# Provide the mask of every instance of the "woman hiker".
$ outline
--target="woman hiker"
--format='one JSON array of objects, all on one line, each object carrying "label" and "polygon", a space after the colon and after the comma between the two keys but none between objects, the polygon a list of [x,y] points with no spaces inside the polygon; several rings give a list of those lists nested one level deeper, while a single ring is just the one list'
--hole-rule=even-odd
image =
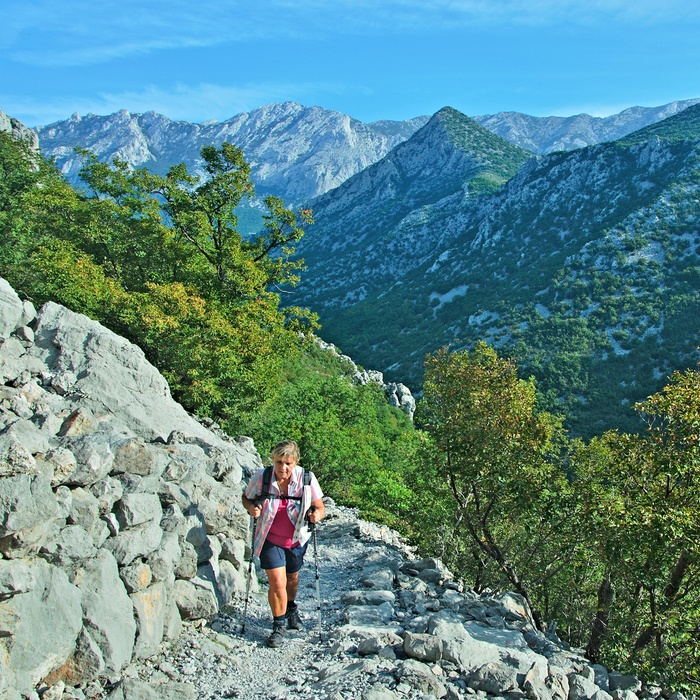
[{"label": "woman hiker", "polygon": [[282,643],[285,633],[285,624],[290,629],[300,629],[302,625],[296,602],[299,574],[310,536],[309,523],[317,524],[325,515],[322,491],[315,476],[298,465],[299,455],[298,445],[294,441],[285,440],[276,444],[271,453],[273,468],[267,468],[269,485],[264,483],[266,469],[261,469],[252,476],[242,497],[243,506],[256,523],[253,555],[260,558],[261,567],[265,570],[269,584],[268,598],[273,618],[273,630],[265,644],[270,647],[277,647]]}]

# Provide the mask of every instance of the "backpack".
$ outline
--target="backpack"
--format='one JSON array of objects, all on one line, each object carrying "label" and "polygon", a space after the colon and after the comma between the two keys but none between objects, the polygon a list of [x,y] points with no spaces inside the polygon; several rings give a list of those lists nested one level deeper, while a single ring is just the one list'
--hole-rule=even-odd
[{"label": "backpack", "polygon": [[[262,493],[257,497],[256,502],[260,502],[265,499],[283,499],[297,501],[302,501],[302,496],[282,496],[270,493],[273,470],[273,466],[269,466],[264,469],[262,483]],[[303,486],[309,486],[311,482],[312,472],[311,472],[303,468]]]}]

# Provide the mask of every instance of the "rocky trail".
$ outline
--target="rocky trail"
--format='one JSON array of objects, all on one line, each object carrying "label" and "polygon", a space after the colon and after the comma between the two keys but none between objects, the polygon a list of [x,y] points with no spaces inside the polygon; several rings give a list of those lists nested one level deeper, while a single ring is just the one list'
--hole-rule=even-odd
[{"label": "rocky trail", "polygon": [[[317,547],[321,611],[319,628],[313,541],[310,542],[300,580],[298,601],[304,625],[301,631],[288,631],[283,645],[273,650],[264,645],[272,627],[263,572],[257,569],[257,581],[253,582],[245,619],[245,595],[239,595],[236,601],[210,621],[200,620],[185,624],[180,639],[164,646],[161,654],[143,664],[127,667],[119,681],[137,691],[139,682],[199,698],[247,698],[254,700],[293,698],[382,698],[381,694],[367,695],[376,684],[387,687],[395,683],[392,659],[381,661],[356,658],[359,638],[347,624],[348,616],[357,620],[360,613],[349,611],[346,602],[358,598],[351,593],[363,588],[360,579],[366,568],[396,561],[398,554],[408,551],[396,534],[386,528],[357,519],[352,510],[330,505],[327,518],[317,531]],[[375,617],[371,609],[363,614]],[[395,653],[384,654],[395,658]]]},{"label": "rocky trail", "polygon": [[514,594],[479,596],[457,583],[437,559],[417,560],[393,530],[357,519],[356,512],[330,504],[326,521],[319,527],[317,542],[321,600],[321,633],[319,638],[313,547],[311,543],[300,577],[299,602],[305,625],[302,631],[288,631],[283,646],[272,650],[264,644],[272,626],[264,585],[251,595],[243,634],[244,595],[212,619],[186,623],[178,640],[164,645],[160,654],[139,664],[132,665],[103,690],[110,698],[132,700],[156,698],[246,698],[252,700],[413,700],[433,698],[502,698],[506,700],[627,700],[656,697],[634,677],[608,673],[602,666],[590,666],[580,653],[571,650],[553,636],[549,638],[533,629],[528,610]]}]

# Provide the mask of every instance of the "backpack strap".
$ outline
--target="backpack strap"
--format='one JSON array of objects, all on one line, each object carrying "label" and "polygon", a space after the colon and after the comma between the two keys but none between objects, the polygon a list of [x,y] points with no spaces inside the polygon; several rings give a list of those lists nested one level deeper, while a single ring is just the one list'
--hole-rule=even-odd
[{"label": "backpack strap", "polygon": [[[273,466],[268,466],[263,470],[262,487],[262,491],[255,501],[259,502],[266,499],[283,499],[297,501],[302,501],[302,496],[282,496],[271,493],[271,486],[273,471]],[[312,472],[305,469],[303,471],[303,485],[308,486],[311,482]]]}]

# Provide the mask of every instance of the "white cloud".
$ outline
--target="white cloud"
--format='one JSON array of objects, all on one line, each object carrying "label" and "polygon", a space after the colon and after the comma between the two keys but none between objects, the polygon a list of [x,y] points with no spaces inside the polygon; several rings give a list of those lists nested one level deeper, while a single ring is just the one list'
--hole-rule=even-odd
[{"label": "white cloud", "polygon": [[418,32],[469,27],[522,25],[541,26],[561,24],[588,25],[606,25],[612,23],[649,25],[672,22],[697,23],[700,19],[700,4],[679,0],[557,0],[259,0],[252,2],[232,2],[228,0],[151,0],[147,3],[136,0],[25,0],[4,17],[0,33],[0,47],[14,60],[37,65],[85,65],[164,49],[203,46],[260,39],[277,40],[292,37],[309,39],[328,38],[339,33],[362,34]]},{"label": "white cloud", "polygon": [[213,119],[221,121],[266,104],[294,99],[304,100],[304,96],[323,92],[333,95],[344,91],[342,86],[330,84],[281,84],[271,83],[243,86],[225,86],[208,83],[202,83],[195,85],[179,84],[168,90],[155,86],[148,86],[138,91],[104,92],[89,98],[66,98],[50,101],[29,100],[8,95],[0,95],[2,110],[29,126],[45,125],[68,118],[72,113],[107,115],[123,109],[136,113],[154,111],[170,118],[196,122]]}]

